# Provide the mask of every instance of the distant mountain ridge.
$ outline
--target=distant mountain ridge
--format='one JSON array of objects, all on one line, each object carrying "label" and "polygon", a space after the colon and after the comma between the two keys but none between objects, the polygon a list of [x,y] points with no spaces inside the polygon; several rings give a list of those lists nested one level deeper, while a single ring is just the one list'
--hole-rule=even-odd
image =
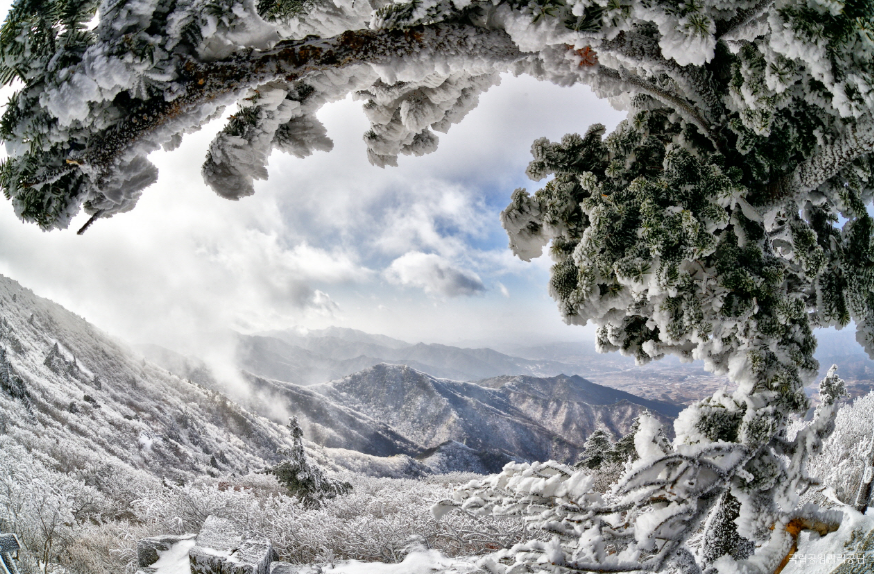
[{"label": "distant mountain ridge", "polygon": [[534,360],[511,356],[488,348],[469,349],[437,344],[411,344],[381,335],[373,335],[351,329],[331,328],[303,333],[295,331],[276,331],[262,335],[238,335],[237,348],[237,362],[241,368],[257,376],[306,386],[340,378],[381,363],[406,365],[435,377],[467,381],[503,375],[553,376],[562,373],[574,373],[576,366],[552,360]]},{"label": "distant mountain ridge", "polygon": [[493,473],[509,460],[557,460],[573,463],[582,451],[585,440],[596,428],[606,429],[617,437],[627,433],[634,418],[646,408],[666,423],[681,410],[677,405],[642,399],[621,391],[599,386],[576,376],[542,378],[522,376],[493,378],[480,384],[439,379],[406,366],[379,364],[338,380],[306,387],[249,375],[258,400],[249,404],[256,410],[262,405],[280,406],[300,419],[306,438],[324,446],[348,448],[376,456],[405,455],[419,457],[453,447],[449,443],[457,443],[473,450],[484,467]]},{"label": "distant mountain ridge", "polygon": [[[591,382],[576,375],[533,376],[525,373],[564,369],[567,365],[554,361],[520,359],[489,349],[463,349],[446,345],[408,344],[398,340],[348,329],[330,329],[317,332],[282,332],[274,336],[238,336],[237,356],[252,393],[237,398],[248,408],[278,422],[290,414],[299,417],[307,439],[328,448],[347,449],[379,457],[401,455],[425,461],[431,455],[450,465],[477,459],[473,467],[497,471],[507,460],[546,460],[552,458],[573,463],[582,450],[586,437],[598,427],[618,437],[627,433],[635,416],[647,408],[668,423],[683,408],[675,404],[647,399]],[[184,377],[203,376],[199,361],[155,348],[140,348],[148,356]],[[398,361],[394,364],[356,353],[377,351]],[[295,381],[312,381],[321,378],[321,382],[301,385]],[[206,385],[219,385],[218,381],[201,380]]]},{"label": "distant mountain ridge", "polygon": [[[131,485],[132,500],[142,493],[134,491],[146,484],[159,489],[162,480],[174,483],[186,483],[206,475],[245,474],[281,460],[282,450],[291,446],[291,435],[284,425],[288,412],[278,408],[268,412],[273,421],[243,407],[223,390],[204,362],[154,345],[139,345],[139,354],[70,312],[0,274],[0,453],[26,451],[45,465],[99,484],[104,472],[125,478],[121,481]],[[354,442],[337,443],[338,448],[306,448],[312,460],[326,468],[382,476],[409,477],[460,470],[486,472],[477,452],[462,445],[446,444],[429,453],[381,423],[342,406],[327,403],[322,396],[301,387],[297,400],[324,408],[326,419],[346,421],[346,428],[358,429],[361,444],[386,444],[383,450],[409,452],[401,456],[377,457],[356,451]]]},{"label": "distant mountain ridge", "polygon": [[477,385],[492,388],[504,388],[556,401],[583,402],[592,405],[611,405],[624,401],[639,405],[673,419],[683,410],[683,406],[663,401],[649,400],[618,389],[597,384],[577,375],[568,376],[563,374],[553,377],[503,376],[476,381]]},{"label": "distant mountain ridge", "polygon": [[291,344],[305,347],[308,343],[320,339],[330,339],[344,341],[350,343],[362,343],[391,348],[401,348],[410,346],[410,343],[394,338],[379,334],[368,333],[355,329],[339,327],[329,327],[324,329],[300,331],[294,330],[276,330],[263,333],[262,335],[274,337]]}]

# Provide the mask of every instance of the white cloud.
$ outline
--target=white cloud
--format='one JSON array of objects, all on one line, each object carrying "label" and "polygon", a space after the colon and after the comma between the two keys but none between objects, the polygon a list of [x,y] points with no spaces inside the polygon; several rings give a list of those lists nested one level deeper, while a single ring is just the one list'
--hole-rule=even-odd
[{"label": "white cloud", "polygon": [[370,274],[369,270],[355,264],[350,255],[341,250],[329,251],[302,243],[289,247],[283,245],[276,232],[266,233],[246,228],[232,237],[214,237],[215,244],[200,247],[198,252],[218,268],[235,277],[238,283],[247,285],[251,292],[260,292],[261,297],[274,308],[288,305],[303,309],[309,307],[325,311],[329,308],[335,308],[337,304],[324,305],[327,295],[312,288],[313,283],[338,283],[362,280]]},{"label": "white cloud", "polygon": [[505,298],[509,298],[511,296],[510,295],[509,291],[505,285],[499,282],[497,284],[499,289],[501,293]]},{"label": "white cloud", "polygon": [[390,282],[421,288],[428,294],[450,297],[469,296],[480,294],[485,291],[485,287],[478,275],[469,271],[454,267],[447,261],[438,255],[418,252],[410,252],[393,261],[386,271],[386,276]]},{"label": "white cloud", "polygon": [[[456,336],[485,338],[538,331],[563,334],[567,331],[546,292],[548,256],[530,265],[513,258],[497,217],[515,187],[528,184],[524,174],[532,141],[541,135],[556,140],[569,131],[584,131],[590,122],[616,123],[606,103],[597,101],[582,88],[559,88],[527,78],[506,78],[503,85],[481,96],[481,105],[441,138],[439,150],[425,157],[401,157],[399,168],[378,169],[368,164],[361,135],[369,128],[359,102],[345,101],[325,107],[319,115],[335,142],[334,150],[301,160],[275,152],[270,159],[269,180],[256,182],[256,195],[232,203],[218,197],[203,184],[200,170],[210,139],[222,127],[220,121],[186,137],[178,151],[150,155],[160,170],[159,182],[145,190],[136,210],[97,222],[82,238],[74,233],[88,218],[81,213],[67,231],[46,233],[16,220],[9,203],[0,199],[0,271],[127,340],[176,345],[228,327],[251,331],[304,325],[317,328],[335,324],[417,340],[452,341]],[[440,261],[415,271],[411,252]],[[500,288],[485,290],[499,280],[512,291],[513,299],[502,298]],[[372,270],[386,268],[392,260],[393,285]],[[435,309],[432,296],[447,298]]]},{"label": "white cloud", "polygon": [[91,321],[133,342],[154,342],[170,346],[188,345],[208,333],[231,329],[254,331],[281,328],[315,318],[338,317],[341,309],[331,295],[333,290],[354,282],[366,283],[374,273],[358,262],[357,252],[340,244],[313,245],[307,230],[292,227],[282,215],[274,194],[268,192],[235,202],[223,201],[203,184],[199,169],[207,143],[221,125],[212,125],[199,133],[188,135],[177,152],[158,152],[149,157],[160,167],[159,182],[145,191],[135,211],[96,221],[84,236],[75,236],[75,231],[88,217],[80,213],[68,230],[48,233],[16,220],[7,201],[0,212],[0,272],[86,317]]},{"label": "white cloud", "polygon": [[446,257],[456,257],[471,250],[468,245],[470,239],[481,236],[491,225],[494,214],[489,211],[475,189],[467,189],[461,186],[434,180],[416,183],[416,195],[407,195],[396,199],[396,205],[384,207],[380,218],[383,222],[380,235],[374,240],[374,246],[382,252],[394,255],[407,252],[412,248],[436,252]]}]

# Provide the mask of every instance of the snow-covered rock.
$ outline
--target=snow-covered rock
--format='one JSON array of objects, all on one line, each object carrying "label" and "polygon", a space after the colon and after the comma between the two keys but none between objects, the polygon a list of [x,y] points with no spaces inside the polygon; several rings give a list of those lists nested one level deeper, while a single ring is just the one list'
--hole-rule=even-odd
[{"label": "snow-covered rock", "polygon": [[269,574],[272,560],[272,547],[269,540],[259,537],[247,537],[229,520],[209,515],[188,554],[190,560],[191,574]]},{"label": "snow-covered rock", "polygon": [[[195,534],[188,534],[186,535],[168,535],[156,536],[142,539],[137,542],[137,561],[141,572],[145,573],[156,572],[158,567],[153,566],[160,561],[168,552],[177,547],[183,542],[191,542],[188,544],[181,545],[187,548],[193,545]],[[176,551],[174,555],[180,553]],[[187,557],[187,549],[185,554]]]}]

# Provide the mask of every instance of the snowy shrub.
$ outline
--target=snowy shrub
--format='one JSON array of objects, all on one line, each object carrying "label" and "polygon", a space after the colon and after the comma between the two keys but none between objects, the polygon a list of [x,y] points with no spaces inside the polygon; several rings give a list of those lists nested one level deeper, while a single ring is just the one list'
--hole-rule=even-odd
[{"label": "snowy shrub", "polygon": [[282,559],[295,563],[319,562],[328,558],[397,562],[403,559],[412,541],[417,540],[450,556],[479,554],[511,546],[525,537],[525,526],[519,519],[480,517],[459,513],[452,520],[436,522],[428,510],[434,502],[450,495],[459,482],[453,482],[453,478],[469,479],[470,475],[437,478],[429,481],[364,477],[357,475],[345,475],[339,478],[353,483],[353,490],[341,498],[325,500],[320,507],[309,506],[282,493],[275,479],[250,475],[236,479],[205,480],[185,486],[171,486],[149,493],[134,505],[136,516],[152,532],[182,533],[197,532],[208,515],[216,515],[231,520],[245,530],[255,532],[270,539]]},{"label": "snowy shrub", "polygon": [[99,491],[74,478],[51,470],[32,458],[28,452],[0,436],[0,530],[17,534],[22,546],[21,552],[25,572],[37,566],[45,570],[49,565],[58,561],[75,542],[78,526],[100,518],[105,498]]},{"label": "snowy shrub", "polygon": [[133,574],[138,570],[137,557],[137,541],[160,533],[144,525],[140,525],[125,521],[111,521],[104,523],[87,523],[79,525],[70,544],[58,558],[58,562],[68,574]]},{"label": "snowy shrub", "polygon": [[860,484],[871,464],[870,455],[874,438],[874,393],[870,393],[839,410],[835,422],[835,430],[831,437],[825,442],[821,452],[811,459],[809,474],[821,480],[824,486],[831,488],[836,498],[844,504],[854,505]]}]

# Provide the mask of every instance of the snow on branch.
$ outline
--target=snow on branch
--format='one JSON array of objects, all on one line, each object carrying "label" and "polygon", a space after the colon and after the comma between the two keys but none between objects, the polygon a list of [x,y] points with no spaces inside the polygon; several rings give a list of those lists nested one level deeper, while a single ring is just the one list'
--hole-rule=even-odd
[{"label": "snow on branch", "polygon": [[[387,86],[409,86],[399,101],[381,102],[368,110],[374,128],[366,134],[369,160],[377,166],[393,165],[398,154],[422,155],[437,148],[437,132],[460,120],[477,102],[476,94],[494,83],[495,75],[508,69],[565,85],[582,81],[626,109],[648,98],[676,112],[709,140],[708,146],[736,162],[735,153],[749,158],[744,176],[765,190],[796,185],[784,178],[802,163],[799,184],[805,189],[819,182],[829,162],[869,153],[868,132],[853,136],[852,120],[864,123],[873,104],[870,22],[849,3],[845,11],[818,15],[791,2],[775,12],[769,2],[671,4],[633,1],[621,6],[603,6],[586,1],[533,3],[431,0],[404,2],[344,2],[238,3],[150,0],[135,5],[80,3],[68,14],[58,0],[50,0],[45,11],[23,4],[11,12],[0,33],[0,81],[22,80],[26,86],[12,97],[0,127],[0,135],[9,145],[10,157],[0,168],[0,183],[21,218],[47,229],[65,226],[80,207],[103,218],[132,209],[142,191],[157,179],[157,172],[144,156],[160,146],[175,148],[183,133],[193,131],[238,100],[242,109],[211,149],[203,175],[220,195],[234,199],[254,192],[253,180],[266,178],[266,159],[274,148],[302,155],[331,147],[313,114],[314,109],[351,91],[369,91],[378,80]],[[285,89],[288,102],[253,102],[251,91]],[[435,73],[456,91],[454,103],[432,85]],[[294,99],[302,86],[316,87],[312,77],[320,76],[321,90]],[[96,29],[83,26],[98,14]],[[463,83],[451,77],[466,73]]]},{"label": "snow on branch", "polygon": [[[312,88],[307,82],[318,75],[328,91],[310,100],[321,105],[356,89],[365,88],[381,77],[390,82],[418,80],[441,68],[449,73],[483,70],[488,73],[524,56],[505,32],[466,25],[438,24],[397,30],[349,30],[333,38],[283,41],[266,50],[247,50],[224,59],[205,61],[187,56],[177,56],[173,68],[163,73],[173,80],[173,90],[138,101],[134,109],[104,129],[89,126],[86,145],[64,149],[56,147],[40,154],[40,160],[52,167],[36,165],[37,156],[27,155],[18,161],[6,162],[0,170],[5,194],[18,203],[21,217],[34,218],[42,227],[64,227],[82,202],[89,211],[104,217],[132,209],[142,189],[154,182],[158,173],[144,156],[161,145],[173,145],[183,132],[195,130],[225,106],[262,87],[281,96],[276,102],[244,107],[243,112],[253,111],[260,116],[250,123],[256,130],[247,130],[244,125],[227,135],[224,143],[213,146],[204,171],[206,178],[223,195],[234,198],[251,193],[251,180],[265,177],[264,166],[271,147],[297,149],[288,130],[279,129],[304,113],[312,119],[315,109],[299,106],[310,94],[293,99],[301,86]],[[234,139],[244,135],[249,150],[261,150],[251,165],[240,164],[241,155],[232,153]],[[42,194],[59,187],[51,197],[58,205],[38,207],[31,204]],[[421,136],[401,151],[423,153],[414,146],[424,146]],[[72,116],[60,119],[74,129],[85,119]],[[68,98],[93,97],[68,87]],[[463,116],[466,109],[453,111],[451,100],[443,113]],[[328,76],[325,72],[349,70],[344,83],[342,75]],[[295,130],[309,124],[298,120]],[[476,98],[464,104],[469,109]],[[461,117],[445,119],[450,124]],[[341,85],[330,85],[339,77]],[[326,145],[314,143],[316,150]],[[268,86],[277,81],[284,85]]]},{"label": "snow on branch", "polygon": [[792,174],[788,189],[795,193],[804,193],[815,189],[828,181],[848,166],[852,162],[862,156],[874,152],[874,109],[869,116],[861,118],[856,122],[847,126],[845,132],[837,137],[832,143],[825,145],[803,163],[797,167]]},{"label": "snow on branch", "polygon": [[[832,432],[840,398],[844,395],[844,384],[832,368],[819,386],[823,400],[813,419],[790,440],[778,436],[756,448],[734,442],[700,440],[692,445],[680,436],[671,447],[658,440],[660,427],[653,417],[642,416],[635,440],[639,460],[627,463],[625,476],[604,495],[593,490],[595,479],[587,468],[575,469],[554,462],[538,463],[508,463],[500,474],[471,482],[455,492],[454,498],[437,503],[431,511],[437,519],[456,509],[482,514],[522,516],[533,530],[552,537],[552,541],[534,540],[501,551],[490,557],[491,572],[511,572],[516,565],[556,565],[566,571],[616,572],[661,571],[669,565],[683,572],[698,572],[712,564],[720,572],[773,572],[777,565],[790,557],[802,529],[816,530],[823,535],[836,530],[844,515],[837,511],[822,511],[810,505],[799,505],[799,498],[811,481],[804,471],[807,458],[820,450],[823,441]],[[764,542],[752,557],[713,556],[708,564],[684,547],[727,489],[741,500],[738,522],[744,535]],[[756,475],[763,464],[775,464],[773,478],[763,483]],[[764,523],[765,529],[756,535],[756,525]],[[785,465],[778,456],[787,456]]]}]

